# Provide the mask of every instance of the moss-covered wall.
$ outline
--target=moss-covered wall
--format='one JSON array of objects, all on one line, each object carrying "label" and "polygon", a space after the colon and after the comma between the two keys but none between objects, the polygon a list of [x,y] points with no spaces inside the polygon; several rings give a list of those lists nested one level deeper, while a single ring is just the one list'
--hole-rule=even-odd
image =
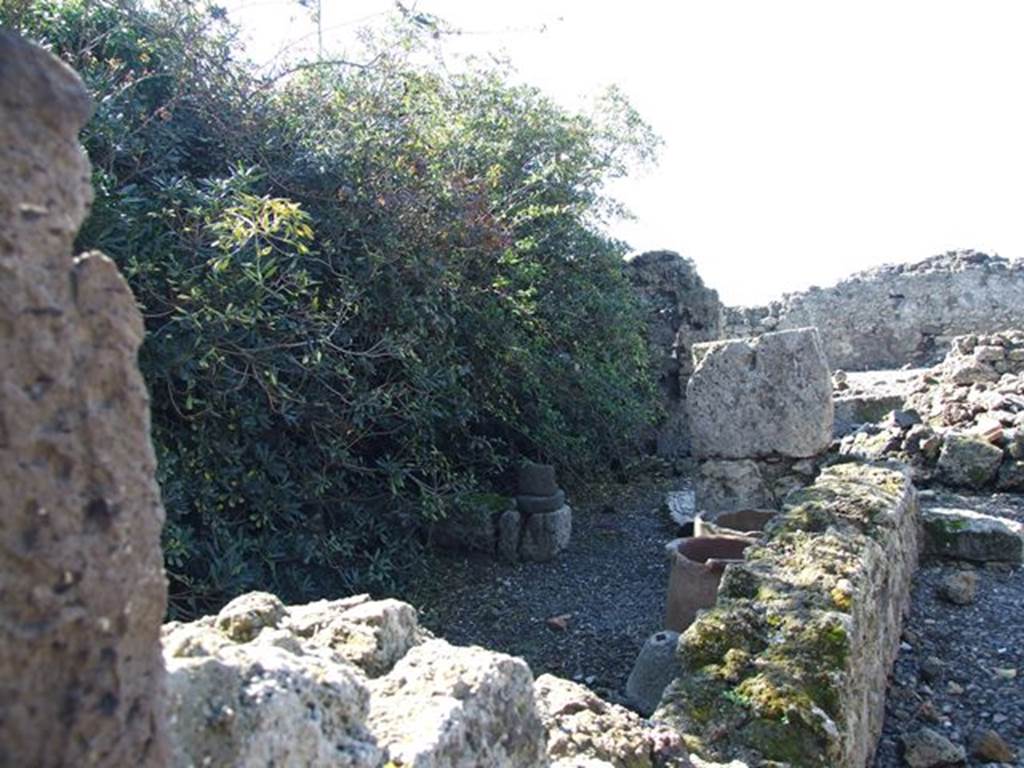
[{"label": "moss-covered wall", "polygon": [[898,648],[902,618],[909,604],[910,581],[918,559],[919,520],[916,490],[900,470],[861,464],[843,464],[826,469],[813,485],[793,495],[761,544],[749,549],[746,562],[727,569],[716,608],[704,613],[679,639],[680,676],[669,686],[654,717],[680,730],[692,752],[711,761],[741,760],[754,767],[785,763],[795,768],[864,768],[873,753],[883,722],[886,679]]}]

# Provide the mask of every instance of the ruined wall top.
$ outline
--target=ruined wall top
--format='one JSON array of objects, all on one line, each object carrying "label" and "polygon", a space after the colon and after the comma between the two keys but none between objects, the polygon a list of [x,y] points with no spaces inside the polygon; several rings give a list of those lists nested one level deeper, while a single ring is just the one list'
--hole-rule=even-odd
[{"label": "ruined wall top", "polygon": [[754,335],[767,331],[809,326],[819,327],[831,367],[858,370],[932,364],[942,357],[954,335],[991,332],[1024,325],[1024,263],[970,250],[949,252],[910,264],[886,265],[854,274],[831,287],[787,294],[780,300],[761,307],[726,308],[723,333],[726,337]]}]

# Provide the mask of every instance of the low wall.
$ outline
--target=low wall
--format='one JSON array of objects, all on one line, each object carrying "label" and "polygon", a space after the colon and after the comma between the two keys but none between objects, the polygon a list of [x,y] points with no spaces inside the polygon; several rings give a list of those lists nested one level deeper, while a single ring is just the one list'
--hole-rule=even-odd
[{"label": "low wall", "polygon": [[749,549],[745,563],[727,568],[716,607],[704,613],[679,639],[680,676],[668,687],[653,718],[681,732],[690,751],[701,759],[723,762],[739,759],[751,765],[773,760],[797,768],[862,768],[870,763],[883,723],[886,679],[898,649],[902,619],[909,605],[911,578],[918,560],[919,517],[916,491],[903,471],[851,462],[825,469],[813,485],[793,495],[763,542]]}]

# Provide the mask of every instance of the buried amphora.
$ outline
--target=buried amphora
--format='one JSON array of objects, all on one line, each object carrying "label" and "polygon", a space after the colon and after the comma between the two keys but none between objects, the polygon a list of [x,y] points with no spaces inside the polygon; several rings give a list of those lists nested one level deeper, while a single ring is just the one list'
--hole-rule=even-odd
[{"label": "buried amphora", "polygon": [[677,539],[668,544],[667,548],[671,561],[664,627],[668,630],[681,633],[694,621],[699,610],[712,607],[716,603],[718,587],[726,565],[742,561],[744,550],[755,541],[750,537],[731,536],[708,536]]}]

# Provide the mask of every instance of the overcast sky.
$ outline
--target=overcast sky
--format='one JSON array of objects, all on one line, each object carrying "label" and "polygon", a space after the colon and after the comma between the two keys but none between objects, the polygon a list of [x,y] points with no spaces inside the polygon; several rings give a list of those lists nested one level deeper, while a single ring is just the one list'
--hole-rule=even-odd
[{"label": "overcast sky", "polygon": [[[618,185],[614,191],[639,217],[614,229],[637,250],[668,248],[692,257],[704,279],[729,303],[758,303],[813,284],[825,286],[854,271],[886,262],[913,261],[951,249],[972,247],[1015,258],[1024,254],[1024,3],[1016,0],[772,0],[639,0],[605,5],[581,0],[522,0],[500,3],[464,0],[420,0],[417,6],[468,32],[457,43],[467,49],[505,51],[524,78],[571,107],[611,83],[619,84],[666,142],[658,168]],[[230,16],[245,25],[255,59],[267,59],[281,46],[311,33],[307,13],[295,0],[231,0]],[[394,6],[386,0],[322,0],[326,50],[344,50],[359,24],[372,24]]]}]

